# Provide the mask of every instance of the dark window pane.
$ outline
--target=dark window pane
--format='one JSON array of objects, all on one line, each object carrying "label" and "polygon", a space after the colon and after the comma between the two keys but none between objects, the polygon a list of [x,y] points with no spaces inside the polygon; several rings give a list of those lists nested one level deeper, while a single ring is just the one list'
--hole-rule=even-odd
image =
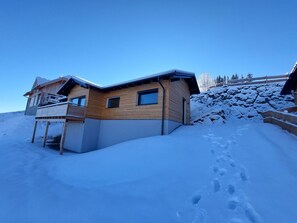
[{"label": "dark window pane", "polygon": [[121,98],[110,98],[112,99],[108,99],[108,108],[114,108],[119,107],[120,99]]},{"label": "dark window pane", "polygon": [[75,98],[71,99],[71,102],[77,105],[78,105],[79,98],[78,100],[78,98]]},{"label": "dark window pane", "polygon": [[85,97],[84,97],[80,98],[79,106],[80,105],[81,106],[85,106],[86,101]]},{"label": "dark window pane", "polygon": [[71,101],[73,103],[80,106],[85,106],[86,101],[85,97],[79,97],[75,98],[72,98]]},{"label": "dark window pane", "polygon": [[158,103],[158,93],[155,89],[154,91],[148,92],[139,93],[138,103],[139,105],[156,104]]}]

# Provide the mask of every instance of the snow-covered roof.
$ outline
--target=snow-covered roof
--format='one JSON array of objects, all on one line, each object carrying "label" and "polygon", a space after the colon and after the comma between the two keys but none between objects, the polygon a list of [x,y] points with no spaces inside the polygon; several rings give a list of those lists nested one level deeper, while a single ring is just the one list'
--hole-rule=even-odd
[{"label": "snow-covered roof", "polygon": [[291,73],[294,73],[296,71],[297,65],[297,61],[291,71]]},{"label": "snow-covered roof", "polygon": [[100,85],[85,79],[78,76],[72,76],[70,77],[80,83],[83,83],[90,86],[97,88],[101,88],[101,87]]},{"label": "snow-covered roof", "polygon": [[186,79],[189,84],[191,94],[196,94],[200,93],[196,78],[194,73],[175,69],[176,70],[171,70],[146,76],[128,81],[122,82],[117,84],[105,86],[101,86],[97,84],[77,76],[72,76],[61,88],[57,93],[67,95],[72,87],[77,84],[81,86],[86,88],[91,87],[98,89],[102,91],[109,91],[119,89],[121,88],[133,86],[137,84],[141,84],[152,81],[158,81],[159,79],[172,78],[177,78]]},{"label": "snow-covered roof", "polygon": [[107,89],[115,87],[122,85],[126,85],[132,83],[149,79],[156,78],[168,75],[168,74],[177,73],[184,75],[195,76],[195,74],[191,72],[179,70],[175,69],[176,70],[171,70],[154,74],[145,76],[140,78],[133,79],[128,81],[122,82],[116,84],[104,86],[103,89]]}]

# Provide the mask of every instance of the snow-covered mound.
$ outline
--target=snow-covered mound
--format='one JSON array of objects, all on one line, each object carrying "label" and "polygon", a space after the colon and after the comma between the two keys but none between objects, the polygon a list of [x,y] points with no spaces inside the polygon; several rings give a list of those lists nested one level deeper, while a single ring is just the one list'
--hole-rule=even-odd
[{"label": "snow-covered mound", "polygon": [[[204,125],[182,126],[169,135],[152,137],[128,141],[108,148],[83,154],[65,153],[62,157],[58,152],[47,147],[42,149],[42,140],[32,144],[30,139],[33,129],[34,117],[27,117],[20,113],[8,113],[0,115],[0,222],[11,223],[19,222],[26,223],[60,223],[64,222],[79,223],[107,222],[152,223],[158,222],[167,223],[206,223],[219,222],[242,223],[264,223],[295,222],[297,218],[297,191],[295,190],[297,183],[297,138],[273,125],[245,120],[230,121],[224,125]],[[41,133],[45,132],[42,126],[37,126]]]},{"label": "snow-covered mound", "polygon": [[271,83],[273,84],[241,86],[226,86],[215,88],[197,95],[193,95],[191,98],[191,119],[192,123],[202,123],[206,124],[213,123],[224,123],[231,119],[261,119],[260,113],[265,111],[285,108],[286,107],[294,106],[294,99],[292,95],[285,95],[287,96],[279,95],[283,86],[283,83]]}]

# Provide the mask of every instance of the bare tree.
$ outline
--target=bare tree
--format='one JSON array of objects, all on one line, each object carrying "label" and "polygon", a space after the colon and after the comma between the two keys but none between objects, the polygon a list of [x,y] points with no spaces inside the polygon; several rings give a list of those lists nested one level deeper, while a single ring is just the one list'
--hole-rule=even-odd
[{"label": "bare tree", "polygon": [[198,84],[201,92],[202,91],[207,91],[210,87],[215,85],[215,81],[212,78],[210,74],[206,73],[202,73],[202,75],[201,73],[198,79]]}]

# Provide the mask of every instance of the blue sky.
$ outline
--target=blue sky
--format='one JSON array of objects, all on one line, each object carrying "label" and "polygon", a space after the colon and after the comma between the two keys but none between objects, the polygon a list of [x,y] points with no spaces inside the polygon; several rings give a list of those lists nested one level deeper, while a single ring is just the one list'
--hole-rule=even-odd
[{"label": "blue sky", "polygon": [[57,1],[41,0],[36,1],[6,0],[0,0],[0,74],[2,102],[0,112],[24,110],[27,99],[21,95],[30,89],[36,76],[40,76],[50,79],[63,75],[77,75],[102,85],[107,85],[175,68],[195,72],[198,77],[201,72],[209,72],[212,76],[253,73],[255,76],[283,74],[290,71],[297,59],[297,33],[296,29],[297,19],[297,1],[291,0],[256,1],[252,0],[228,0],[164,1],[160,0],[138,1],[121,0],[91,1],[61,0]]}]

